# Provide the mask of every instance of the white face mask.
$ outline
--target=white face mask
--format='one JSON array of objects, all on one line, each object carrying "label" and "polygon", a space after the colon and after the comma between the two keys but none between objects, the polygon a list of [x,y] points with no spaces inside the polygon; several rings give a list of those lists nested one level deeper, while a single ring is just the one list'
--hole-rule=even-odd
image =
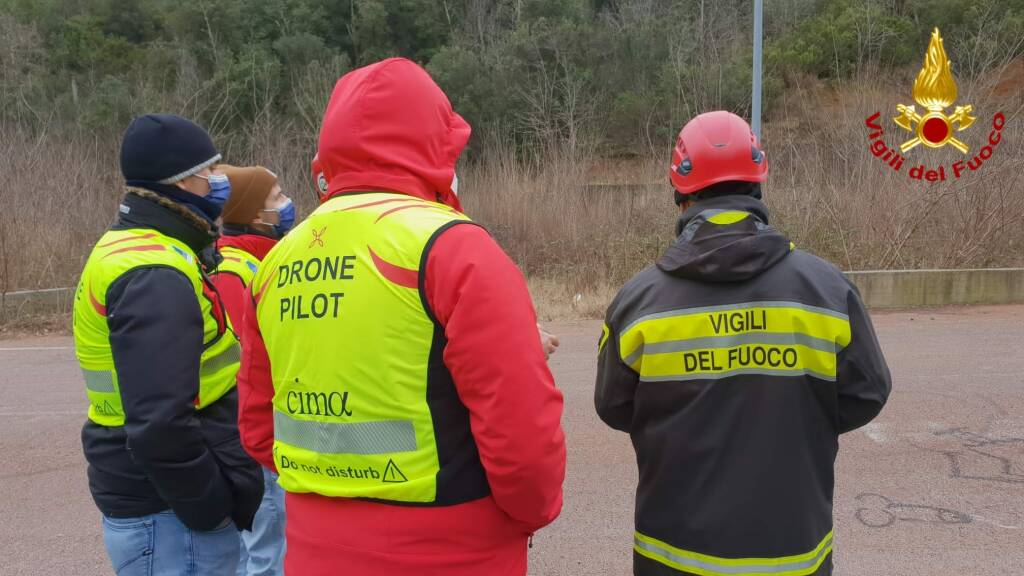
[{"label": "white face mask", "polygon": [[455,175],[454,173],[452,182],[450,187],[452,191],[455,196],[458,196],[458,177],[456,173]]}]

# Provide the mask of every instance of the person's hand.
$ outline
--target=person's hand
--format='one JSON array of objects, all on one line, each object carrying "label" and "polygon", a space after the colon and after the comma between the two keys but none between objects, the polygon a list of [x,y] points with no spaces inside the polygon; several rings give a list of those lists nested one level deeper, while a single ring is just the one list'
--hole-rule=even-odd
[{"label": "person's hand", "polygon": [[538,323],[537,326],[542,347],[544,351],[546,358],[548,358],[557,351],[560,344],[560,342],[557,336],[548,332]]}]

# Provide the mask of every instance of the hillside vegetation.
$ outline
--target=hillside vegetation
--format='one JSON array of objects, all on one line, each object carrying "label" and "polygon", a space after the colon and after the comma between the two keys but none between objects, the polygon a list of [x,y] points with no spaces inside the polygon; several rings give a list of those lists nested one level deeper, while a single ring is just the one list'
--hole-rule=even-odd
[{"label": "hillside vegetation", "polygon": [[[307,213],[314,204],[308,172],[323,108],[336,78],[355,67],[398,54],[424,64],[475,130],[460,169],[461,191],[471,215],[483,222],[522,266],[544,302],[602,309],[615,286],[652,261],[670,240],[675,212],[665,175],[669,147],[680,126],[696,113],[722,107],[748,117],[750,105],[752,1],[592,0],[0,0],[0,269],[0,291],[73,284],[92,243],[113,218],[120,193],[116,143],[133,115],[154,111],[179,113],[206,125],[232,164],[261,163],[273,168]],[[799,244],[847,269],[1024,265],[1024,130],[1018,125],[1024,101],[1024,7],[1020,0],[775,0],[765,3],[765,145],[773,172],[765,192],[776,221]],[[958,103],[972,103],[978,122],[961,135],[975,153],[984,144],[997,111],[1007,118],[1002,141],[982,170],[934,184],[906,177],[910,164],[949,165],[965,156],[953,149],[912,151],[901,175],[871,154],[865,119],[880,111],[890,148],[906,138],[891,121],[897,103],[912,104],[911,89],[933,28],[940,27],[959,87]]]}]

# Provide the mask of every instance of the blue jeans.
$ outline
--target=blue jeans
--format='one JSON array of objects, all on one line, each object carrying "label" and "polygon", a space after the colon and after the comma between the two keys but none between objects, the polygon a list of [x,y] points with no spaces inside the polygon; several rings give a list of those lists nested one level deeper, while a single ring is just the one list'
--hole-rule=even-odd
[{"label": "blue jeans", "polygon": [[253,522],[252,532],[244,531],[240,533],[241,543],[240,560],[236,576],[282,576],[284,572],[283,562],[286,548],[285,532],[284,490],[277,484],[278,475],[268,469],[263,469],[265,487],[262,501]]},{"label": "blue jeans", "polygon": [[204,532],[190,530],[170,510],[142,517],[128,518],[103,517],[104,540],[108,555],[117,576],[197,576],[232,575],[237,567],[239,543],[236,526],[231,522],[225,528]]}]

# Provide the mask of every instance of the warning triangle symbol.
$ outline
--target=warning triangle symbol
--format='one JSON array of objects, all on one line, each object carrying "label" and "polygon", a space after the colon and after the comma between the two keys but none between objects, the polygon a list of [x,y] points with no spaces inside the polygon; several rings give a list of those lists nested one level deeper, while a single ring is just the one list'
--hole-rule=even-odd
[{"label": "warning triangle symbol", "polygon": [[387,483],[400,483],[409,481],[406,477],[390,458],[383,475],[382,482]]},{"label": "warning triangle symbol", "polygon": [[104,400],[102,405],[95,405],[97,412],[104,415],[117,415],[118,411],[106,400]]}]

